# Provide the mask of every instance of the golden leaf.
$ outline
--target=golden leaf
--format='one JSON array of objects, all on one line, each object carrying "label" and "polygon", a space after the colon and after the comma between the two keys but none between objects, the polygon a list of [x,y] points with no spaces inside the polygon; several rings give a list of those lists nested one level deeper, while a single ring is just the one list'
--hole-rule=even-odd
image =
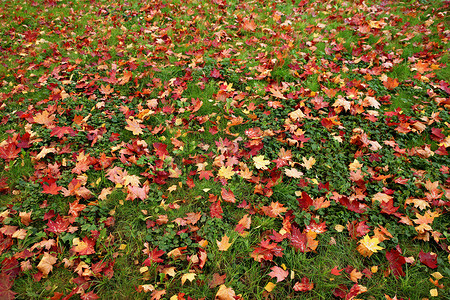
[{"label": "golden leaf", "polygon": [[220,242],[216,240],[216,241],[218,248],[219,251],[227,251],[230,247],[233,244],[229,242],[229,237],[225,234],[222,238]]}]

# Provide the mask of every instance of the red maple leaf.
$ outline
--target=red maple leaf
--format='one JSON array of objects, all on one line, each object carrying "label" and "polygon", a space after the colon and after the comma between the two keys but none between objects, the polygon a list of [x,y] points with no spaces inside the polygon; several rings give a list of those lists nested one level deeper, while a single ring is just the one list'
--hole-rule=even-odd
[{"label": "red maple leaf", "polygon": [[94,239],[90,239],[85,236],[86,237],[83,237],[82,241],[78,241],[78,243],[72,247],[72,250],[80,255],[87,255],[94,254],[95,252],[95,246],[96,242]]},{"label": "red maple leaf", "polygon": [[370,230],[369,226],[365,225],[366,221],[362,221],[358,223],[356,220],[355,220],[350,223],[349,221],[347,224],[347,228],[351,237],[354,239],[361,237],[368,233]]},{"label": "red maple leaf", "polygon": [[0,158],[2,158],[8,161],[12,160],[18,157],[19,152],[20,154],[21,148],[17,148],[15,144],[11,142],[12,143],[8,143],[8,145],[3,147],[0,147]]},{"label": "red maple leaf", "polygon": [[354,284],[350,290],[345,296],[345,300],[349,300],[354,299],[357,295],[362,293],[361,288],[361,286],[356,283],[357,284]]},{"label": "red maple leaf", "polygon": [[221,219],[223,218],[222,215],[223,211],[221,207],[220,201],[216,201],[212,203],[210,207],[210,216],[213,218],[217,218]]},{"label": "red maple leaf", "polygon": [[62,188],[62,187],[57,185],[56,182],[53,182],[48,185],[46,184],[41,185],[43,186],[43,190],[42,193],[48,194],[57,195],[58,193]]},{"label": "red maple leaf", "polygon": [[13,284],[13,280],[11,280],[10,275],[5,273],[1,273],[0,276],[0,299],[10,300],[15,299],[15,296],[14,296],[16,293],[10,290],[12,288]]},{"label": "red maple leaf", "polygon": [[0,177],[0,193],[5,193],[9,191],[8,178],[9,177]]},{"label": "red maple leaf", "polygon": [[420,249],[419,258],[420,262],[424,264],[430,268],[433,269],[437,268],[437,255],[435,254],[430,253],[426,253],[421,250]]},{"label": "red maple leaf", "polygon": [[343,196],[338,199],[339,203],[344,206],[351,211],[358,213],[362,213],[366,210],[367,206],[364,204],[363,204],[356,200],[350,201],[348,197],[344,196]]},{"label": "red maple leaf", "polygon": [[66,134],[71,134],[69,135],[74,136],[76,133],[71,127],[67,126],[59,127],[57,126],[53,128],[50,134],[50,136],[56,136],[60,139]]},{"label": "red maple leaf", "polygon": [[66,231],[68,228],[69,224],[69,220],[65,219],[58,214],[58,215],[55,220],[56,221],[49,220],[47,224],[48,226],[47,230],[46,228],[45,230],[52,232],[58,235],[59,234]]},{"label": "red maple leaf", "polygon": [[214,67],[210,74],[212,76],[210,77],[216,78],[216,79],[221,77],[221,75],[219,71],[215,68]]},{"label": "red maple leaf", "polygon": [[277,266],[274,266],[270,269],[273,271],[268,274],[268,275],[273,278],[277,277],[277,282],[280,282],[284,280],[289,274],[289,272],[288,271],[281,268]]},{"label": "red maple leaf", "polygon": [[341,274],[340,272],[345,269],[340,269],[340,271],[336,265],[331,271],[331,274],[336,276],[340,276]]},{"label": "red maple leaf", "polygon": [[212,289],[224,283],[226,278],[226,274],[222,275],[218,274],[220,273],[215,273],[214,272],[213,277],[208,284],[208,287]]},{"label": "red maple leaf", "polygon": [[393,248],[393,249],[385,254],[386,258],[389,262],[389,266],[392,271],[394,276],[397,278],[400,276],[405,276],[405,274],[402,268],[402,265],[406,263],[405,259],[400,253],[397,249]]},{"label": "red maple leaf", "polygon": [[305,192],[303,191],[300,198],[297,198],[297,200],[299,204],[300,208],[301,208],[304,210],[308,210],[310,206],[314,205],[313,204],[313,201],[309,195]]},{"label": "red maple leaf", "polygon": [[154,263],[158,263],[163,262],[163,259],[159,258],[166,252],[162,250],[158,250],[158,247],[157,247],[149,252],[149,257],[145,260],[143,264],[146,266],[151,266],[153,262]]},{"label": "red maple leaf", "polygon": [[442,129],[433,127],[431,130],[431,133],[430,138],[435,141],[439,142],[443,141],[446,137],[445,136],[442,132]]},{"label": "red maple leaf", "polygon": [[163,143],[156,142],[152,144],[155,149],[155,152],[157,156],[161,159],[164,159],[165,156],[169,154],[169,152],[167,150],[167,145]]},{"label": "red maple leaf", "polygon": [[85,293],[79,297],[83,300],[92,300],[99,299],[99,296],[92,291],[91,291],[87,293]]},{"label": "red maple leaf", "polygon": [[208,170],[203,170],[199,172],[199,179],[204,179],[209,180],[209,178],[213,177],[213,175],[212,171]]},{"label": "red maple leaf", "polygon": [[290,237],[291,244],[295,249],[299,250],[303,253],[306,252],[307,248],[307,238],[306,233],[302,233],[297,227],[293,226],[292,227],[292,231]]},{"label": "red maple leaf", "polygon": [[261,241],[261,242],[258,247],[255,248],[251,255],[256,261],[260,262],[263,260],[267,260],[271,261],[273,258],[273,256],[282,257],[283,255],[283,249],[276,243],[270,243],[269,239]]}]

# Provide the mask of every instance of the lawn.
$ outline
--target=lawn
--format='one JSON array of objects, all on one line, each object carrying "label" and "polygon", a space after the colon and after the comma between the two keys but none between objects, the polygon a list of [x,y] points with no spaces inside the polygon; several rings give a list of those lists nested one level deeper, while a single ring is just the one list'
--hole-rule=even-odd
[{"label": "lawn", "polygon": [[204,1],[4,0],[0,4],[0,299],[222,299],[450,299],[450,71],[449,67],[450,1],[365,1],[327,0],[257,1],[215,0]]}]

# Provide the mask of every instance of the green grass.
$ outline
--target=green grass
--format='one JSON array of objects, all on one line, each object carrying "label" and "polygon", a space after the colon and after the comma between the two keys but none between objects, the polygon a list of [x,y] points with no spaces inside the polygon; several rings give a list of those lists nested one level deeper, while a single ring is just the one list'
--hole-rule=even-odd
[{"label": "green grass", "polygon": [[[43,1],[22,3],[14,0],[0,4],[0,117],[0,206],[0,255],[2,279],[14,281],[11,289],[18,299],[44,299],[69,294],[81,284],[77,299],[93,294],[103,299],[159,299],[155,291],[167,292],[160,299],[214,299],[222,283],[244,299],[334,299],[338,286],[348,290],[359,285],[365,292],[354,296],[360,299],[402,298],[407,299],[444,299],[450,297],[448,254],[444,249],[448,233],[448,155],[441,155],[449,135],[448,95],[443,89],[449,78],[447,43],[444,39],[445,7],[440,1],[366,2],[362,5],[347,1],[242,2],[236,1],[165,1],[148,4],[137,1]],[[290,240],[295,227],[304,233],[315,221],[325,232],[316,235],[317,247],[303,253]],[[385,254],[397,247],[408,261],[401,267],[406,276],[394,277]],[[282,248],[282,255],[256,259],[264,240]],[[114,275],[82,273],[77,267],[93,268],[102,263],[113,264]],[[358,249],[366,235],[382,248],[365,258]],[[58,257],[49,274],[42,274],[38,266],[46,252]],[[293,287],[306,276],[315,286],[309,291],[295,291]],[[50,194],[43,193],[42,181],[54,181],[60,191]],[[381,225],[392,234],[379,244],[373,238]],[[277,265],[288,273],[280,282],[269,275]],[[50,232],[57,215],[66,222],[58,234]],[[429,267],[419,253],[436,256],[436,268]],[[217,244],[226,235],[232,244],[228,250],[222,252]],[[398,80],[399,86],[391,90],[382,83],[387,77]],[[245,216],[252,220],[242,235],[237,231]],[[128,126],[134,119],[143,131],[137,135]],[[94,253],[82,254],[85,241],[93,244]],[[30,147],[21,149],[25,132],[30,135]],[[50,115],[48,123],[34,117],[45,111]],[[419,74],[415,63],[425,63],[430,68]],[[354,221],[362,226],[352,233],[348,226]],[[35,157],[44,149],[52,149],[43,159]],[[211,171],[209,179],[200,178],[201,170]],[[145,263],[149,250],[155,258],[152,264]],[[426,213],[428,228],[418,226]],[[212,281],[218,275],[226,277],[211,287]],[[436,287],[429,279],[437,277],[443,276]],[[109,94],[100,87],[109,85],[115,90]],[[81,151],[90,156],[86,161],[79,161]],[[335,267],[342,271],[340,276],[329,273]],[[386,197],[386,208],[375,198]],[[195,274],[193,281],[183,279],[188,273]],[[242,125],[227,126],[242,117]],[[430,298],[430,291],[436,288],[439,296]],[[122,78],[129,71],[133,74],[128,82]],[[233,193],[235,200],[223,194],[224,190]],[[198,99],[203,105],[195,107],[192,99]],[[307,158],[315,158],[315,164],[304,163]],[[349,276],[354,268],[360,279]],[[243,25],[252,19],[257,27]],[[336,90],[334,97],[323,87]],[[16,148],[20,150],[16,156],[8,157]],[[141,291],[144,285],[151,289],[148,293]],[[22,218],[31,212],[31,221]]]}]

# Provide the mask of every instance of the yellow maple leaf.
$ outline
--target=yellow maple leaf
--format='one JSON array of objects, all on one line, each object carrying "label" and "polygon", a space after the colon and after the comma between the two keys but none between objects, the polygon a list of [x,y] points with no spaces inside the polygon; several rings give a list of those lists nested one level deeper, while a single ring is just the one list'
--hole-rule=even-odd
[{"label": "yellow maple leaf", "polygon": [[164,268],[161,272],[161,273],[168,275],[172,277],[175,277],[176,275],[176,268],[174,267],[168,267]]},{"label": "yellow maple leaf", "polygon": [[219,169],[218,174],[218,176],[223,177],[227,179],[231,179],[231,178],[235,173],[232,168],[232,166],[226,166],[228,167],[223,166]]},{"label": "yellow maple leaf", "polygon": [[436,289],[431,289],[430,291],[430,295],[433,297],[437,297],[438,295],[438,290]]},{"label": "yellow maple leaf", "polygon": [[349,170],[351,171],[355,171],[362,168],[363,164],[362,164],[356,159],[351,163],[349,165]]},{"label": "yellow maple leaf", "polygon": [[196,275],[196,273],[185,273],[187,274],[183,274],[181,278],[182,285],[184,285],[185,281],[188,280],[191,282],[195,279]]},{"label": "yellow maple leaf", "polygon": [[374,237],[375,238],[370,238],[369,235],[365,235],[363,239],[359,241],[360,245],[357,247],[357,251],[362,255],[365,257],[369,257],[374,253],[375,253],[380,250],[385,249],[377,245],[380,243],[380,242],[378,238]]},{"label": "yellow maple leaf", "polygon": [[310,170],[312,167],[316,162],[315,158],[313,157],[308,158],[310,159],[306,159],[306,157],[304,157],[302,158],[303,162],[304,163],[300,164],[308,170]]},{"label": "yellow maple leaf", "polygon": [[263,155],[258,155],[260,156],[253,157],[253,160],[257,169],[260,169],[265,170],[269,168],[267,167],[270,163],[270,161],[269,160],[265,160]]},{"label": "yellow maple leaf", "polygon": [[229,242],[229,237],[225,234],[222,238],[220,242],[216,240],[216,241],[218,248],[219,251],[227,251],[230,247],[233,244]]}]

